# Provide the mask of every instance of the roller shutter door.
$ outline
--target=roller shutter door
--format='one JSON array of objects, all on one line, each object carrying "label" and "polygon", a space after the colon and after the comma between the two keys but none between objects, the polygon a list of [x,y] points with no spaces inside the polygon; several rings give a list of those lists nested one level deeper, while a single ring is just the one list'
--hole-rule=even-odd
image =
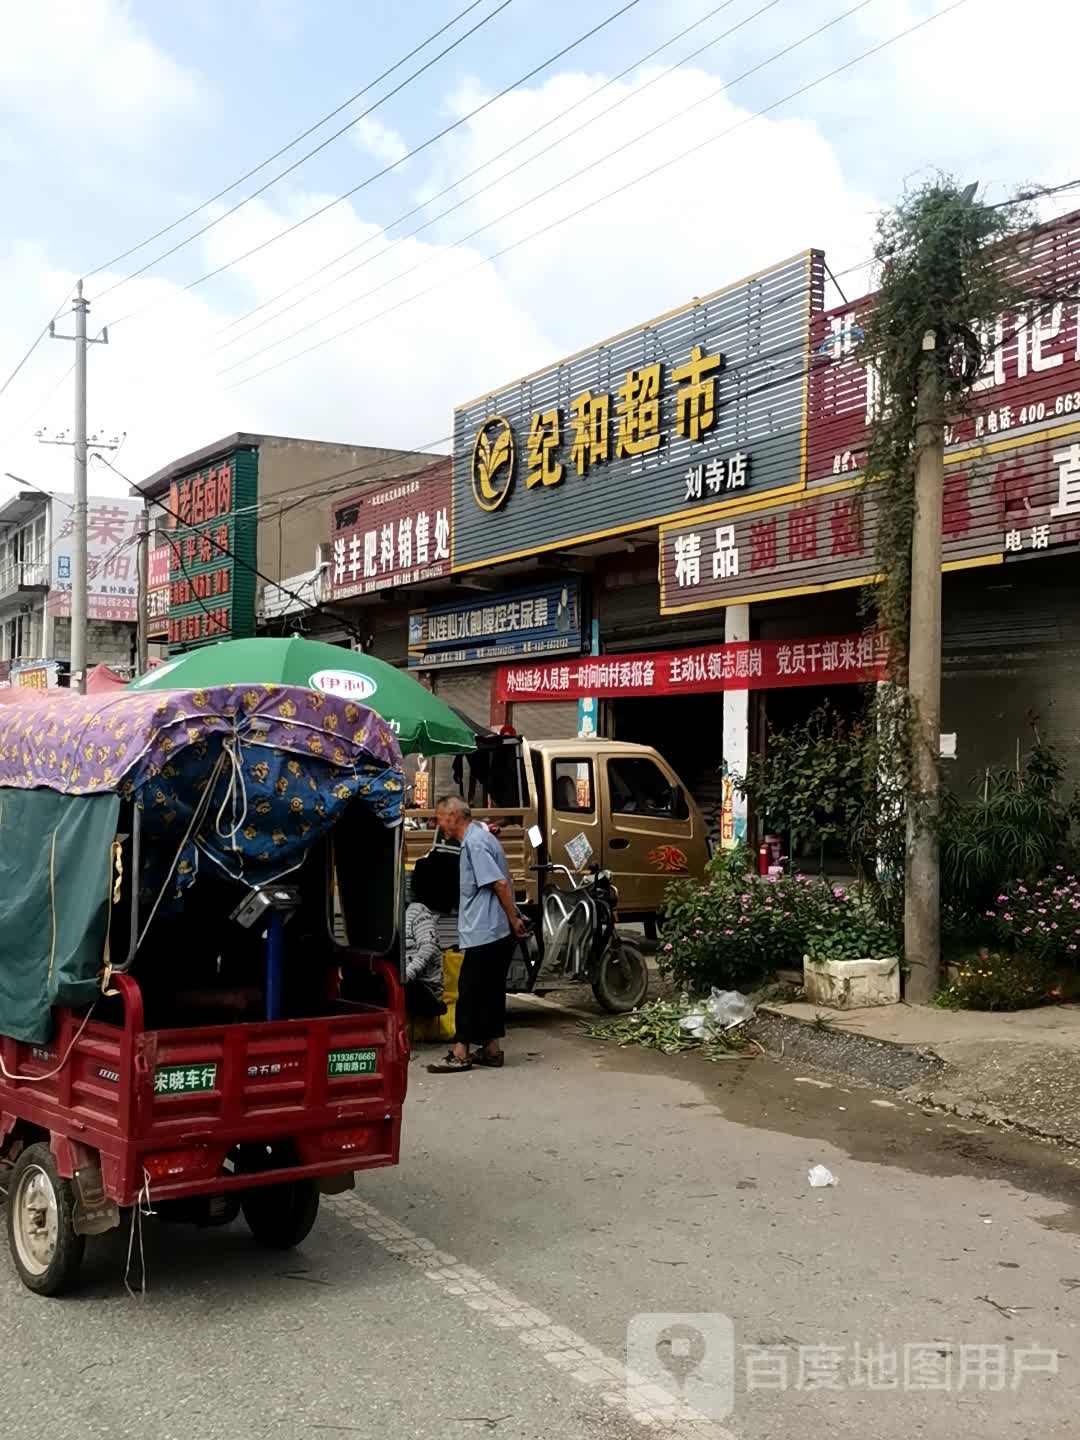
[{"label": "roller shutter door", "polygon": [[510,712],[510,722],[517,732],[529,740],[563,739],[576,737],[578,729],[578,702],[561,700],[552,702],[513,703]]},{"label": "roller shutter door", "polygon": [[950,782],[963,793],[991,767],[1016,764],[1017,751],[1026,752],[1032,744],[1034,723],[1042,740],[1052,745],[1066,768],[1069,788],[1080,783],[1080,598],[1076,578],[1080,561],[1074,556],[1049,558],[945,576],[943,595],[942,733],[957,735],[957,759],[945,761]]}]

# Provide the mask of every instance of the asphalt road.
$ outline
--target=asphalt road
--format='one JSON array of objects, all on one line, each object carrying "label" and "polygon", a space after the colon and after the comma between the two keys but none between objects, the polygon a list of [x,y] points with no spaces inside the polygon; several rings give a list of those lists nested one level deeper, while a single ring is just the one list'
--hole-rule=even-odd
[{"label": "asphalt road", "polygon": [[[0,1266],[5,1436],[160,1440],[333,1440],[334,1436],[599,1440],[655,1434],[673,1394],[687,1401],[673,1434],[710,1440],[908,1440],[912,1437],[1047,1440],[1080,1432],[1080,1170],[1075,1156],[914,1110],[871,1090],[824,1084],[821,1077],[761,1059],[716,1064],[623,1051],[583,1037],[573,1021],[534,1007],[517,1015],[506,1069],[435,1078],[414,1064],[402,1167],[360,1178],[356,1193],[330,1201],[303,1250],[285,1257],[256,1250],[242,1225],[207,1233],[145,1221],[147,1295],[132,1300],[123,1287],[128,1231],[88,1251],[85,1288],[77,1297],[47,1303],[24,1292],[5,1257]],[[819,1162],[836,1174],[838,1186],[812,1190],[806,1171]],[[636,1370],[626,1376],[628,1326]],[[727,1365],[736,1391],[727,1412]],[[649,1390],[650,1366],[665,1384]]]}]

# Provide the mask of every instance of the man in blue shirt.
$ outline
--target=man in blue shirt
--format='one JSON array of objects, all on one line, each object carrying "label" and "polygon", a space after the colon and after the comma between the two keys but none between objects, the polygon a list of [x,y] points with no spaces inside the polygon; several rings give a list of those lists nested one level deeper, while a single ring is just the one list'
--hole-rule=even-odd
[{"label": "man in blue shirt", "polygon": [[468,805],[458,795],[441,799],[436,806],[436,822],[445,835],[460,844],[459,944],[464,953],[458,988],[455,1044],[443,1063],[427,1067],[434,1073],[452,1073],[472,1068],[475,1063],[497,1069],[504,1061],[500,1042],[505,1033],[505,983],[516,940],[525,935],[527,925],[517,910],[509,867],[499,841],[484,826],[474,822]]}]

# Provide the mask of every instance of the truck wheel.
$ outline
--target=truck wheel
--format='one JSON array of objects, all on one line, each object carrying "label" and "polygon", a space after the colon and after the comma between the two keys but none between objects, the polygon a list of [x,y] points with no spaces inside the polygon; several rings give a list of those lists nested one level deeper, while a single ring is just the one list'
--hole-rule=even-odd
[{"label": "truck wheel", "polygon": [[75,1232],[73,1224],[75,1197],[72,1182],[61,1178],[49,1144],[37,1143],[23,1151],[14,1166],[8,1190],[7,1209],[7,1229],[10,1250],[22,1282],[36,1294],[53,1297],[70,1290],[75,1283],[85,1251],[85,1238]]},{"label": "truck wheel", "polygon": [[592,988],[598,1003],[609,1013],[620,1014],[629,1012],[637,1008],[645,1001],[648,990],[648,970],[644,955],[637,945],[618,937],[612,943],[601,961],[599,972]]},{"label": "truck wheel", "polygon": [[285,1250],[299,1245],[309,1234],[318,1216],[320,1193],[312,1181],[296,1181],[253,1189],[242,1194],[241,1205],[244,1218],[256,1242],[267,1248]]}]

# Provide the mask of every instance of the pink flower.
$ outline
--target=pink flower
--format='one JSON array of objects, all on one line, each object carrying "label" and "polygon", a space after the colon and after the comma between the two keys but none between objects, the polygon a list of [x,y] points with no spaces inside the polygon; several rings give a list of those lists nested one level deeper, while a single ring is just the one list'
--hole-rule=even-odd
[{"label": "pink flower", "polygon": [[1007,903],[1008,897],[1006,894],[1000,894],[997,898],[997,903],[1002,904]]},{"label": "pink flower", "polygon": [[664,953],[671,953],[673,948],[672,944],[669,942],[663,946]]},{"label": "pink flower", "polygon": [[731,937],[734,933],[732,929],[725,929],[723,934],[727,937]]}]

